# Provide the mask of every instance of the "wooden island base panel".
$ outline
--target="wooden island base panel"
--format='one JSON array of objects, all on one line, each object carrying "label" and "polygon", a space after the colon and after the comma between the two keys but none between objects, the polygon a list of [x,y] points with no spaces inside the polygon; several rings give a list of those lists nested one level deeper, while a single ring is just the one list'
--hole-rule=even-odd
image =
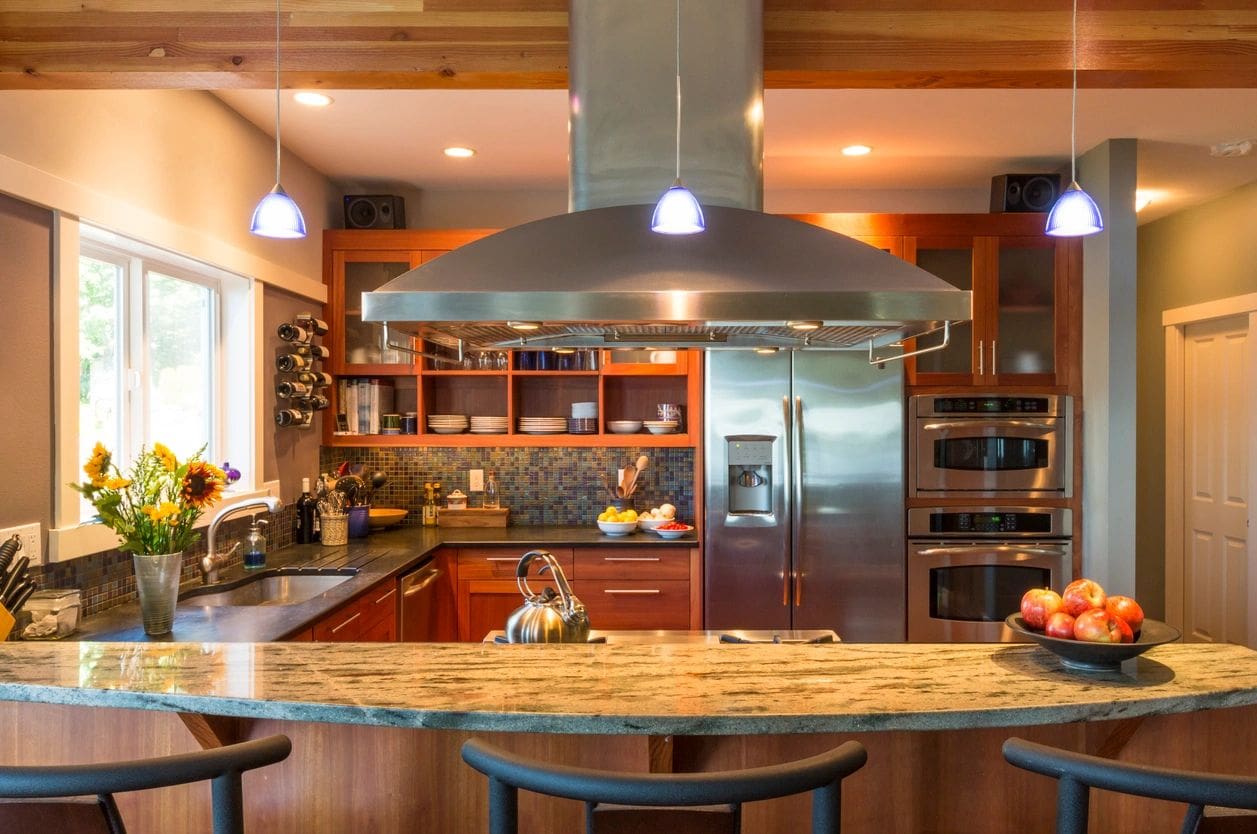
[{"label": "wooden island base panel", "polygon": [[[697,645],[509,646],[453,644],[15,644],[0,645],[0,716],[0,761],[33,763],[104,761],[165,754],[281,732],[293,739],[294,753],[285,763],[246,775],[245,791],[249,829],[258,832],[482,832],[486,830],[486,783],[458,757],[463,740],[475,736],[544,760],[627,771],[721,769],[797,759],[855,738],[869,749],[869,765],[844,783],[844,831],[965,834],[1053,831],[1055,782],[1005,765],[999,747],[1009,735],[1131,761],[1257,776],[1257,653],[1236,646],[1172,645],[1157,647],[1119,672],[1081,675],[1065,671],[1051,655],[1027,645],[943,645],[711,646]],[[205,831],[209,791],[190,786],[121,798],[132,831],[168,834]],[[1170,803],[1100,795],[1093,802],[1093,831],[1139,834],[1177,831],[1179,809]],[[806,830],[807,798],[747,805],[744,831],[783,834]],[[524,832],[580,831],[580,804],[526,795],[521,809]]]}]

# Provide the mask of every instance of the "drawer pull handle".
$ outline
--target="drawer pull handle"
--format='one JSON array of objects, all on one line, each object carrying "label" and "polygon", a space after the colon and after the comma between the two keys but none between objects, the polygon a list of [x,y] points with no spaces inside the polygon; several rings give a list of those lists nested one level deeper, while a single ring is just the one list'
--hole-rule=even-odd
[{"label": "drawer pull handle", "polygon": [[485,557],[485,561],[492,562],[503,562],[518,563],[519,559],[518,557]]},{"label": "drawer pull handle", "polygon": [[361,612],[358,612],[341,624],[331,629],[331,633],[334,634],[348,625],[361,616]]},{"label": "drawer pull handle", "polygon": [[660,557],[604,557],[604,561],[609,562],[657,562],[661,561]]},{"label": "drawer pull handle", "polygon": [[613,595],[617,594],[626,595],[658,595],[662,591],[658,589],[605,589],[604,593]]},{"label": "drawer pull handle", "polygon": [[379,604],[383,602],[396,593],[398,589],[394,588],[379,598],[375,600],[375,604]]}]

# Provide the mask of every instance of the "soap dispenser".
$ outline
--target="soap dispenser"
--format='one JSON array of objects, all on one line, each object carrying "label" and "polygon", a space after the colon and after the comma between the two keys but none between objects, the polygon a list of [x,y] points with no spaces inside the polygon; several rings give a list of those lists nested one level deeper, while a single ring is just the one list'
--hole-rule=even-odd
[{"label": "soap dispenser", "polygon": [[255,518],[250,527],[245,542],[243,561],[243,567],[248,570],[264,568],[266,564],[267,539],[262,530],[262,526],[268,524],[267,519]]}]

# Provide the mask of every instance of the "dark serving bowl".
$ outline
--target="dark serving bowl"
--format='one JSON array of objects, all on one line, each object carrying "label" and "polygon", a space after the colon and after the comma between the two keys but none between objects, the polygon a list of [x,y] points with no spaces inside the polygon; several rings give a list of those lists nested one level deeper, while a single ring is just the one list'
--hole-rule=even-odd
[{"label": "dark serving bowl", "polygon": [[1011,630],[1032,640],[1058,656],[1065,667],[1087,671],[1113,671],[1119,669],[1122,662],[1137,656],[1150,648],[1180,639],[1181,631],[1161,621],[1145,619],[1141,629],[1133,643],[1097,643],[1056,638],[1028,628],[1019,614],[1010,614],[1004,622]]}]

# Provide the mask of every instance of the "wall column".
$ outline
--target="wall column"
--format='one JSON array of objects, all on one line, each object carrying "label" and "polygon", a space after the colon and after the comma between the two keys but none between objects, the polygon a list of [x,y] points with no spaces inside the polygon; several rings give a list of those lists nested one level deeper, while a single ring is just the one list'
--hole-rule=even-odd
[{"label": "wall column", "polygon": [[1083,574],[1100,582],[1110,593],[1135,594],[1136,472],[1136,388],[1137,366],[1136,331],[1136,220],[1134,202],[1137,174],[1137,148],[1135,139],[1111,139],[1080,157],[1078,175],[1081,186],[1095,199],[1104,217],[1105,232],[1083,239],[1083,427],[1084,459],[1083,484]]}]

